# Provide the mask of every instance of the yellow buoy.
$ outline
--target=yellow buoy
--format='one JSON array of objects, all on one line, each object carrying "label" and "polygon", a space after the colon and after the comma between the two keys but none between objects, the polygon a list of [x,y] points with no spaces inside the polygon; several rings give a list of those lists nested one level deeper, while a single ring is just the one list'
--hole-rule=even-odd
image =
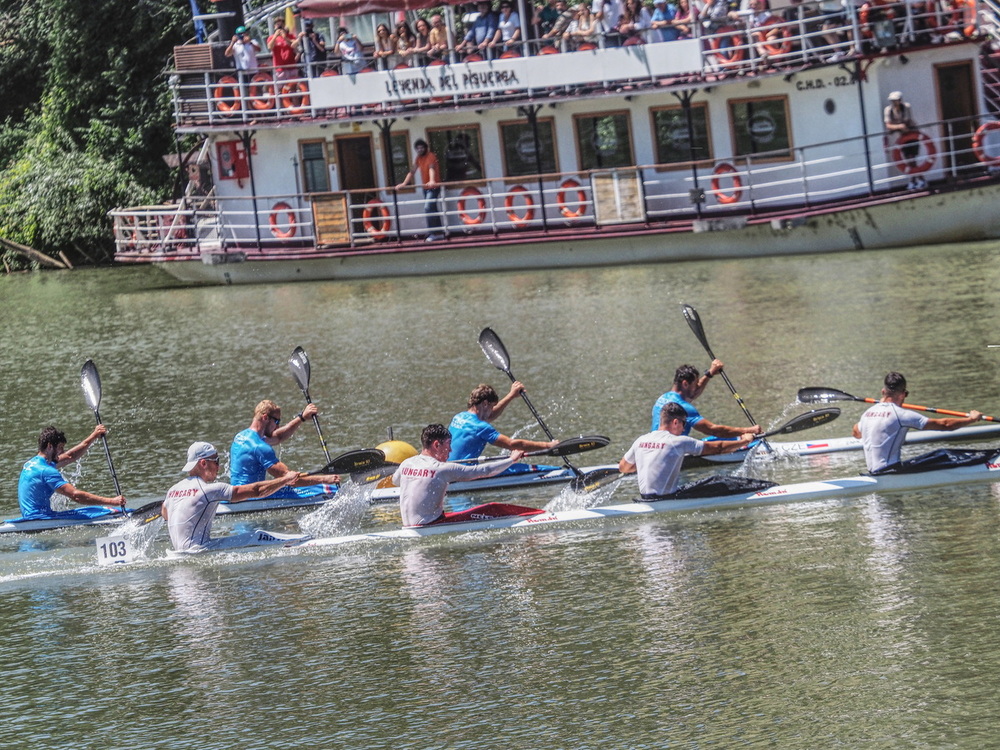
[{"label": "yellow buoy", "polygon": [[[384,453],[387,462],[400,463],[405,460],[418,454],[418,451],[411,445],[403,441],[395,440],[391,440],[375,446]],[[395,486],[392,482],[391,477],[387,477],[378,483],[377,487],[382,488]]]}]

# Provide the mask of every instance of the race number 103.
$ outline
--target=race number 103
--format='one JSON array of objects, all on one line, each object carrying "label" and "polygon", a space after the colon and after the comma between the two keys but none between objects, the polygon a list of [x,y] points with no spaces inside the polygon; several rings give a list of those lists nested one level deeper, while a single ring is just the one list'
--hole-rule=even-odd
[{"label": "race number 103", "polygon": [[119,563],[127,563],[132,562],[134,554],[131,544],[124,537],[118,536],[109,536],[96,539],[95,542],[97,553],[97,560],[99,565],[109,565]]}]

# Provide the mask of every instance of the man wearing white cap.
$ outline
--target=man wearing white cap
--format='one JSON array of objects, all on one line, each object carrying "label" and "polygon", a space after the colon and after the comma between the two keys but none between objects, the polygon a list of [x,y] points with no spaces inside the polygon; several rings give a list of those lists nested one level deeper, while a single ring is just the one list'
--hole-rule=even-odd
[{"label": "man wearing white cap", "polygon": [[193,552],[212,548],[214,540],[210,536],[211,526],[219,503],[225,500],[232,503],[270,495],[299,478],[299,472],[289,471],[278,478],[236,486],[216,481],[219,471],[219,456],[214,446],[206,442],[194,442],[188,450],[187,461],[182,470],[189,475],[169,489],[162,507],[162,514],[167,523],[171,544],[176,552]]},{"label": "man wearing white cap", "polygon": [[[884,108],[884,122],[885,128],[888,132],[897,134],[897,139],[908,133],[917,131],[917,126],[913,119],[910,105],[903,101],[903,94],[899,91],[893,91],[888,95],[889,105]],[[905,172],[912,175],[917,167],[917,160],[920,150],[920,141],[915,139],[898,147],[906,167]],[[907,186],[911,191],[926,188],[926,181],[918,175],[911,178]]]}]

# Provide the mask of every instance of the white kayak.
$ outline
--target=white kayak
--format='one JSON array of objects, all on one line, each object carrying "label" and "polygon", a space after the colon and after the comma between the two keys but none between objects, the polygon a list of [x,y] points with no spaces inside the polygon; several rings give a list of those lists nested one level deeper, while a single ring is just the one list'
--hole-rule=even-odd
[{"label": "white kayak", "polygon": [[167,557],[177,559],[198,555],[208,552],[225,551],[266,546],[278,546],[289,547],[299,545],[312,538],[307,534],[294,534],[282,533],[260,529],[249,532],[212,539],[209,546],[187,551],[167,550]]},{"label": "white kayak", "polygon": [[504,528],[524,529],[576,521],[648,514],[660,512],[742,507],[860,496],[875,492],[891,492],[965,483],[1000,481],[1000,465],[995,454],[987,461],[973,465],[906,474],[866,475],[829,480],[775,486],[759,491],[714,496],[642,501],[599,507],[490,518],[456,523],[443,523],[420,527],[410,527],[335,537],[311,539],[302,543],[302,547],[319,547],[366,541],[415,538],[443,534]]},{"label": "white kayak", "polygon": [[100,526],[117,525],[127,520],[128,516],[115,512],[110,512],[106,515],[88,518],[84,517],[57,517],[46,519],[15,518],[0,522],[0,534],[36,532],[80,526]]},{"label": "white kayak", "polygon": [[221,502],[216,510],[217,515],[225,515],[310,507],[320,505],[335,496],[334,492],[303,497],[273,498],[257,498],[236,503]]}]

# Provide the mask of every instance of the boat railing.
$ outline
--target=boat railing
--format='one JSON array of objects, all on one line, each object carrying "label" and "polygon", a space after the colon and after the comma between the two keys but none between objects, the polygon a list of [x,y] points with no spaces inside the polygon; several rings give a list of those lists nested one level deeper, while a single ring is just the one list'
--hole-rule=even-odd
[{"label": "boat railing", "polygon": [[563,42],[540,44],[530,41],[519,50],[498,54],[486,53],[432,61],[426,66],[401,65],[391,70],[380,70],[372,60],[360,72],[348,74],[336,58],[318,65],[277,69],[265,65],[251,72],[219,66],[218,55],[181,46],[171,80],[176,120],[179,127],[227,126],[285,120],[329,120],[367,118],[385,112],[432,110],[444,106],[475,106],[563,94],[596,93],[625,86],[684,85],[726,77],[798,70],[802,67],[915,46],[959,41],[997,30],[997,0],[974,0],[953,5],[951,0],[934,1],[883,6],[865,4],[823,13],[814,3],[803,4],[794,16],[773,14],[760,18],[735,13],[725,25],[706,28],[695,22],[692,38],[615,47],[605,40],[573,50]]},{"label": "boat railing", "polygon": [[[974,118],[923,123],[917,131],[904,136],[882,133],[788,149],[720,159],[444,183],[436,199],[429,200],[422,188],[397,190],[388,188],[325,193],[216,198],[210,203],[187,198],[177,205],[113,210],[117,256],[122,260],[200,256],[209,258],[247,251],[284,257],[333,249],[364,250],[439,234],[487,241],[498,235],[532,237],[576,233],[582,228],[617,229],[623,231],[674,222],[679,229],[706,218],[742,222],[800,215],[809,209],[895,195],[913,188],[917,179],[943,187],[1000,173],[1000,121]],[[904,144],[915,145],[917,154],[906,155]]]}]

